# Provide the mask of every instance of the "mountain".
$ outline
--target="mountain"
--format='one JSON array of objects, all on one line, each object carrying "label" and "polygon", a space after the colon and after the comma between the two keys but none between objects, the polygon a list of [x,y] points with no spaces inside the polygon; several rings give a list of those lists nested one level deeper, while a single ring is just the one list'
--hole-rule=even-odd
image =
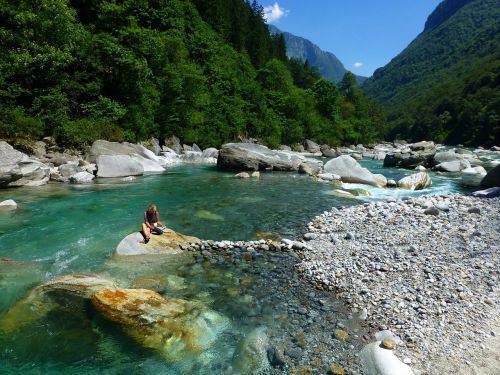
[{"label": "mountain", "polygon": [[389,137],[403,137],[415,140],[421,138],[432,138],[440,142],[490,145],[500,142],[500,106],[499,89],[500,17],[500,4],[498,0],[443,0],[428,18],[423,32],[403,51],[384,67],[376,70],[373,76],[364,83],[363,87],[371,97],[381,101],[388,114],[390,132]]},{"label": "mountain", "polygon": [[[347,70],[339,59],[332,53],[321,50],[317,45],[306,39],[295,35],[288,32],[284,32],[272,25],[268,25],[269,29],[272,34],[281,34],[284,36],[286,45],[287,56],[302,61],[308,61],[309,64],[317,68],[321,76],[334,82],[340,82]],[[356,76],[358,84],[362,84],[368,77]]]}]

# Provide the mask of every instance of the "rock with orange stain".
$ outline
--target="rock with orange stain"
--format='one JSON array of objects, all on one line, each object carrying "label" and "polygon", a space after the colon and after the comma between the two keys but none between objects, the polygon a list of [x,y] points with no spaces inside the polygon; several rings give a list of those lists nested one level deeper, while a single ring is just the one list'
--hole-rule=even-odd
[{"label": "rock with orange stain", "polygon": [[178,254],[183,252],[183,250],[190,246],[191,243],[200,243],[200,241],[197,237],[186,236],[171,230],[167,229],[162,235],[150,235],[150,241],[146,244],[142,235],[138,232],[133,233],[125,237],[118,245],[115,252],[115,256],[149,255],[161,255]]},{"label": "rock with orange stain", "polygon": [[91,298],[92,304],[104,317],[123,326],[125,332],[143,346],[158,350],[169,360],[176,361],[198,354],[208,349],[229,326],[229,320],[220,314],[209,309],[199,302],[193,302],[175,298],[165,297],[155,292],[144,289],[113,289],[96,292]]}]

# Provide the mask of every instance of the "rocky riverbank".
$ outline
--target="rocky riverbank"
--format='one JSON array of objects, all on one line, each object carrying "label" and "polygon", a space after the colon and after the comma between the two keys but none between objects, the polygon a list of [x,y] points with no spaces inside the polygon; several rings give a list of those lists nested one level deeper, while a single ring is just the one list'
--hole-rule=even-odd
[{"label": "rocky riverbank", "polygon": [[297,266],[302,276],[320,289],[335,291],[373,332],[388,329],[401,339],[395,353],[415,370],[425,374],[492,374],[496,372],[475,372],[473,364],[482,363],[498,370],[498,356],[485,359],[492,347],[498,347],[498,319],[500,315],[500,289],[499,285],[500,267],[500,199],[481,199],[468,196],[453,195],[441,197],[436,196],[368,204],[325,212],[310,222],[304,238],[309,244],[299,252],[303,260]]}]

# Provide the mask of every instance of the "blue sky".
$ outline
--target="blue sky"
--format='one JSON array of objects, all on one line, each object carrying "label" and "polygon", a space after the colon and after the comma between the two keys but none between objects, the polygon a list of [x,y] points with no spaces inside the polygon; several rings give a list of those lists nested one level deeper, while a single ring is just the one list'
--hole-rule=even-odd
[{"label": "blue sky", "polygon": [[357,74],[368,76],[372,75],[375,69],[383,66],[399,53],[423,30],[425,22],[428,16],[442,0],[360,0],[356,1],[340,0],[261,0],[261,4],[265,7],[268,22],[283,30],[310,40],[326,51],[333,52],[344,64],[346,68]]}]

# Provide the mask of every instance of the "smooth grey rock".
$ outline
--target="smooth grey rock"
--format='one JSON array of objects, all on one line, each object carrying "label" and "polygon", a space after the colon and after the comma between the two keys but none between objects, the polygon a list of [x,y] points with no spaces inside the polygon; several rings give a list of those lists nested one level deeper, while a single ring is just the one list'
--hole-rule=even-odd
[{"label": "smooth grey rock", "polygon": [[426,188],[432,185],[432,181],[430,176],[424,172],[420,172],[403,178],[398,181],[398,187],[409,190],[421,190]]},{"label": "smooth grey rock", "polygon": [[0,203],[0,211],[9,211],[16,210],[17,208],[17,204],[14,200],[10,199],[9,200],[5,200],[1,202]]},{"label": "smooth grey rock", "polygon": [[[127,156],[134,161],[142,166],[142,172],[161,172],[165,169],[160,165],[161,159],[155,155],[152,151],[139,144],[134,144],[125,142],[121,143],[115,142],[110,142],[102,140],[96,140],[92,146],[89,155],[90,162],[95,162],[99,170],[100,168],[98,160],[100,156]],[[119,174],[121,175],[112,177],[117,177],[125,176],[127,175]],[[126,159],[122,158],[125,163]]]},{"label": "smooth grey rock", "polygon": [[458,172],[468,168],[470,168],[470,163],[463,159],[459,160],[457,160],[446,162],[441,163],[435,166],[434,170],[445,172]]},{"label": "smooth grey rock", "polygon": [[381,187],[385,186],[387,184],[380,177],[373,174],[367,169],[360,166],[358,162],[348,155],[343,155],[327,162],[324,167],[324,172],[335,174],[340,176],[342,181],[345,182],[358,183]]},{"label": "smooth grey rock", "polygon": [[489,188],[492,187],[500,187],[500,164],[499,164],[488,172],[481,182],[481,186]]},{"label": "smooth grey rock", "polygon": [[475,187],[480,186],[482,180],[487,173],[485,169],[481,166],[475,166],[477,167],[472,167],[462,170],[461,181],[463,185]]},{"label": "smooth grey rock", "polygon": [[260,173],[259,171],[255,171],[253,172],[252,172],[250,176],[253,178],[260,178]]},{"label": "smooth grey rock", "polygon": [[50,172],[50,168],[46,165],[38,161],[30,159],[26,154],[16,150],[6,142],[0,140],[0,187],[39,186],[45,184],[49,181]]},{"label": "smooth grey rock", "polygon": [[58,167],[59,173],[62,177],[68,178],[73,175],[77,173],[82,172],[82,169],[77,165],[73,163],[67,163],[60,166]]},{"label": "smooth grey rock", "polygon": [[284,151],[292,151],[291,147],[287,145],[280,145],[278,148],[279,150]]},{"label": "smooth grey rock", "polygon": [[98,168],[97,177],[102,177],[106,178],[111,177],[121,177],[142,175],[144,172],[144,168],[138,161],[134,160],[131,156],[125,155],[101,155],[97,157],[96,163]]},{"label": "smooth grey rock", "polygon": [[165,146],[171,149],[176,153],[179,154],[182,152],[182,147],[179,138],[174,135],[170,136],[172,137],[166,138],[165,137],[164,142]]},{"label": "smooth grey rock", "polygon": [[375,342],[365,346],[360,353],[360,359],[364,373],[372,375],[414,375],[414,374],[410,367],[399,360],[394,354],[392,350],[381,348],[381,341]]},{"label": "smooth grey rock", "polygon": [[83,171],[70,176],[68,180],[72,183],[81,184],[85,184],[90,183],[94,180],[95,176],[93,174]]},{"label": "smooth grey rock", "polygon": [[327,145],[322,145],[321,148],[322,155],[326,157],[335,157],[339,156],[335,149],[331,148]]},{"label": "smooth grey rock", "polygon": [[316,143],[310,140],[306,140],[304,146],[305,150],[311,153],[314,153],[321,152],[320,146]]},{"label": "smooth grey rock", "polygon": [[162,150],[162,148],[160,146],[159,140],[153,137],[146,141],[141,143],[142,145],[153,152],[156,156],[160,155],[160,153]]},{"label": "smooth grey rock", "polygon": [[300,164],[299,169],[299,173],[307,174],[311,176],[315,176],[318,175],[322,168],[322,163],[321,161],[311,160],[307,160]]},{"label": "smooth grey rock", "polygon": [[243,170],[254,170],[252,171],[262,170],[297,171],[304,158],[291,152],[279,151],[271,150],[264,146],[256,144],[244,143],[230,143],[222,146],[217,161],[217,166],[222,169]]},{"label": "smooth grey rock", "polygon": [[219,153],[219,150],[215,148],[208,148],[204,150],[203,149],[202,156],[204,158],[217,158]]}]

